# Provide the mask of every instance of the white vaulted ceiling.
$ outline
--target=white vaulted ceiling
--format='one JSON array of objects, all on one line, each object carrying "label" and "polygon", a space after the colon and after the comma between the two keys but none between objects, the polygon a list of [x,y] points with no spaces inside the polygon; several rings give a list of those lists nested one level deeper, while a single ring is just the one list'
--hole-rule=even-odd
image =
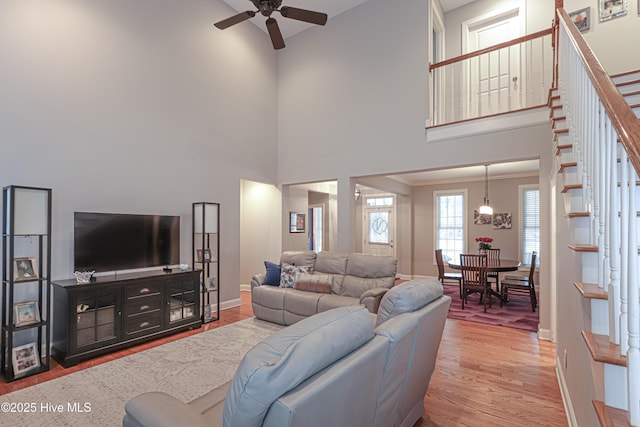
[{"label": "white vaulted ceiling", "polygon": [[[330,19],[367,1],[368,0],[283,0],[282,5],[311,10],[326,13]],[[310,24],[281,17],[279,13],[274,15],[277,20],[281,31],[285,39],[307,29],[315,26],[314,24]],[[249,0],[222,0],[238,13],[250,10],[255,10],[255,8]],[[474,0],[439,0],[445,12],[473,2]],[[248,20],[253,24],[266,33],[265,18],[258,14],[253,18]],[[232,15],[226,16],[217,16],[212,18],[212,22],[218,22]],[[401,1],[397,4],[401,7]]]}]

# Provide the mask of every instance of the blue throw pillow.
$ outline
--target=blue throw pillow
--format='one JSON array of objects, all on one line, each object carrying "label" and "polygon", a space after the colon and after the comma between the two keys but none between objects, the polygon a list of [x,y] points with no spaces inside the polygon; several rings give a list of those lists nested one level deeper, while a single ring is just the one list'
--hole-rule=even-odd
[{"label": "blue throw pillow", "polygon": [[264,262],[266,269],[266,273],[263,285],[279,286],[281,278],[281,269],[280,265],[267,261]]}]

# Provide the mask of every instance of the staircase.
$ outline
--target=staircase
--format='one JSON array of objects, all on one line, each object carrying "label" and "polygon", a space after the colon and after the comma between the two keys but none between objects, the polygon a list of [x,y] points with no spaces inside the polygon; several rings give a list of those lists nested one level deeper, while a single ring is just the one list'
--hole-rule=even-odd
[{"label": "staircase", "polygon": [[[638,271],[640,202],[640,123],[640,70],[607,78],[594,56],[595,67],[585,63],[592,54],[573,25],[569,25],[561,12],[558,44],[560,54],[558,88],[550,92],[549,101],[556,165],[555,184],[562,196],[556,210],[556,221],[567,223],[569,245],[556,247],[558,264],[564,259],[576,259],[575,295],[584,302],[573,306],[583,310],[584,328],[580,333],[592,361],[590,376],[594,389],[593,409],[601,426],[640,426],[640,296]],[[558,355],[559,377],[568,376],[566,352],[563,359]],[[569,414],[570,423],[577,425],[576,417]],[[563,307],[559,304],[558,309],[560,322]],[[558,282],[559,287],[568,285]]]}]

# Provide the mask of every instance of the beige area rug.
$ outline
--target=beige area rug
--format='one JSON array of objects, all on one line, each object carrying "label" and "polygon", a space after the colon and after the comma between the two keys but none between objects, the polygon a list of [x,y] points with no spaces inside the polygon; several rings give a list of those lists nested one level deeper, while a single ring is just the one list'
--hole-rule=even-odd
[{"label": "beige area rug", "polygon": [[[230,380],[243,356],[250,348],[282,327],[278,325],[251,318],[229,325],[191,336],[37,385],[1,396],[2,412],[0,416],[0,426],[48,426],[121,426],[125,403],[134,396],[149,391],[162,391],[170,394],[185,402],[189,402],[210,390]],[[16,410],[21,409],[20,413],[7,412],[7,403]]]}]

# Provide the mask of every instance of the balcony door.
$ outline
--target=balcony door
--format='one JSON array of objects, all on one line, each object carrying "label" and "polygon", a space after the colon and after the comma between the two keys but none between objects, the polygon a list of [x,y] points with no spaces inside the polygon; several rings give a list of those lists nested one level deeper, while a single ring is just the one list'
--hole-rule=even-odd
[{"label": "balcony door", "polygon": [[[466,93],[463,99],[466,117],[478,117],[521,108],[524,102],[520,88],[524,84],[521,69],[520,60],[521,54],[519,44],[510,47],[472,58],[467,62],[466,77]],[[507,10],[498,11],[464,22],[462,36],[464,53],[469,53],[499,44],[519,37],[523,34],[524,22],[524,10],[520,4]]]}]

